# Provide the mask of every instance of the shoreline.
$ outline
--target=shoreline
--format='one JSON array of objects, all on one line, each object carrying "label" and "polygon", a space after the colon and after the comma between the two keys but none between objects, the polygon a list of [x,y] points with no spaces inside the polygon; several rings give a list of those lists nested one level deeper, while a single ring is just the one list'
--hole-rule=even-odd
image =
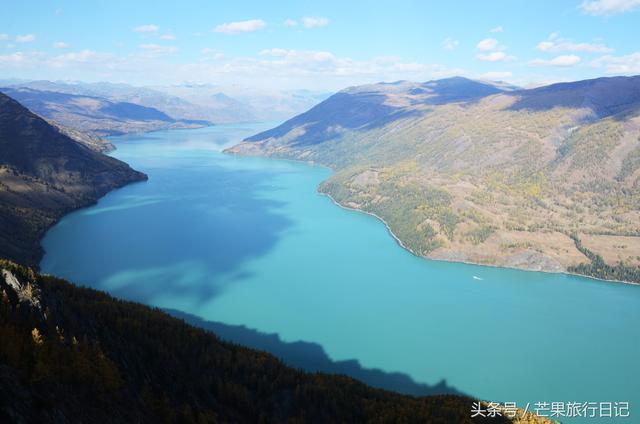
[{"label": "shoreline", "polygon": [[434,258],[418,254],[414,251],[404,245],[401,239],[395,235],[389,225],[384,219],[372,212],[346,206],[339,203],[328,193],[321,192],[318,187],[316,190],[318,194],[328,197],[336,206],[346,210],[362,213],[374,217],[383,223],[389,233],[399,246],[420,259],[451,263],[460,263],[470,265],[496,268],[509,269],[531,272],[540,272],[548,274],[560,274],[570,276],[575,276],[601,282],[626,284],[624,285],[640,286],[640,283],[636,283],[627,281],[603,279],[582,274],[574,273],[566,271],[559,272],[544,270],[538,270],[520,267],[506,266],[487,264],[461,260],[453,260]]},{"label": "shoreline", "polygon": [[38,240],[38,250],[37,254],[38,262],[32,265],[24,264],[20,264],[27,266],[34,267],[40,273],[40,265],[46,253],[46,251],[42,245],[42,242],[49,231],[67,216],[77,211],[97,205],[99,201],[111,192],[121,189],[130,185],[147,182],[149,178],[147,174],[143,173],[146,178],[130,181],[110,189],[97,198],[93,199],[89,202],[70,209],[57,216],[49,225],[45,227],[41,235]]},{"label": "shoreline", "polygon": [[[383,218],[372,212],[343,205],[338,202],[328,193],[320,191],[320,186],[316,186],[316,192],[321,195],[328,197],[334,205],[346,210],[362,213],[374,217],[383,223],[387,231],[399,246],[416,257],[423,259],[442,262],[455,263],[460,263],[469,265],[508,269],[518,270],[530,272],[542,272],[548,274],[560,274],[585,278],[596,281],[611,283],[618,283],[636,286],[640,286],[640,283],[636,283],[628,281],[604,279],[586,275],[564,271],[559,272],[546,270],[540,270],[521,267],[487,264],[461,260],[454,260],[435,258],[419,254],[405,245],[402,241],[392,230],[389,225]],[[229,155],[249,157],[260,157],[305,164],[305,165],[319,167],[329,170],[333,173],[337,172],[334,168],[314,161],[307,161],[299,159],[287,158],[280,158],[276,156],[244,154],[228,150],[238,145],[235,145],[221,150],[220,153]],[[54,226],[65,216],[77,210],[91,206],[97,203],[99,199],[103,197],[110,192],[131,184],[134,184],[145,180],[127,182],[122,187],[115,187],[96,199],[90,204],[75,208],[61,215],[49,226],[44,231],[39,241],[40,253],[37,265],[38,270],[45,252],[41,244],[42,240],[50,228]],[[171,129],[153,130],[144,133],[159,131],[191,130],[199,128],[169,128]],[[110,152],[105,154],[111,157]]]},{"label": "shoreline", "polygon": [[[635,286],[640,286],[640,283],[636,283],[628,281],[604,279],[586,275],[564,271],[559,272],[544,270],[538,270],[520,267],[485,264],[468,261],[433,258],[418,254],[411,249],[405,246],[403,242],[393,232],[386,221],[381,217],[371,212],[346,206],[339,203],[328,193],[321,192],[318,185],[316,192],[320,195],[328,197],[335,205],[343,209],[361,213],[372,216],[382,222],[385,226],[388,232],[400,247],[417,257],[426,260],[453,263],[460,263],[469,265],[508,269],[518,270],[530,272],[540,272],[548,274],[559,274],[584,278],[600,282],[614,283],[618,283]],[[315,166],[327,169],[334,173],[337,171],[331,166],[312,161],[290,158],[283,158],[271,155],[249,154],[245,154],[228,150],[244,142],[242,140],[240,143],[225,149],[220,153],[231,155],[247,157],[259,157],[304,164],[308,166]]]}]

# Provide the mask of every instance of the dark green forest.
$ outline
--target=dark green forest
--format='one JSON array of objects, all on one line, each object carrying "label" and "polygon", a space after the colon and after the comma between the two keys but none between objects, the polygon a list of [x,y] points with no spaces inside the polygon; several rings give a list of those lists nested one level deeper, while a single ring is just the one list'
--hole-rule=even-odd
[{"label": "dark green forest", "polygon": [[[4,276],[0,280],[0,422],[30,423],[65,422],[164,423],[258,422],[412,422],[449,423],[484,422],[469,418],[473,399],[460,396],[445,395],[418,398],[372,388],[345,376],[306,373],[286,366],[270,354],[221,341],[214,334],[192,326],[157,309],[116,299],[99,291],[75,286],[61,279],[40,275],[24,267],[0,260]],[[22,284],[18,289],[9,283],[6,270]],[[484,418],[490,423],[509,422],[504,418]]]},{"label": "dark green forest", "polygon": [[576,248],[588,258],[590,262],[568,267],[568,271],[574,273],[607,280],[623,281],[628,282],[640,283],[640,266],[630,266],[620,262],[614,265],[607,264],[601,256],[586,248],[575,234],[569,235],[574,241]]}]

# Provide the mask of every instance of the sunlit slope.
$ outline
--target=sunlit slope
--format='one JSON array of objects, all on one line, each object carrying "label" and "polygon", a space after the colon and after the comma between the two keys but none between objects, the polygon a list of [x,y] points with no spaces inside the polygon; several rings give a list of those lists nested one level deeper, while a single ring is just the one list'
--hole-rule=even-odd
[{"label": "sunlit slope", "polygon": [[[415,89],[429,84],[402,83],[402,87],[391,91],[386,84],[346,90],[342,93],[366,93],[390,112],[358,126],[336,125],[313,116],[307,122],[297,117],[277,129],[252,137],[230,150],[236,153],[268,155],[313,161],[333,167],[337,172],[319,188],[344,206],[372,212],[384,219],[406,247],[418,254],[434,258],[555,271],[574,271],[612,279],[637,280],[640,248],[640,77],[616,77],[553,85],[531,90],[520,90],[472,95],[440,97],[437,88],[427,95]],[[461,91],[470,90],[469,80],[453,79],[453,85],[465,83]],[[327,136],[317,140],[320,130]]]}]

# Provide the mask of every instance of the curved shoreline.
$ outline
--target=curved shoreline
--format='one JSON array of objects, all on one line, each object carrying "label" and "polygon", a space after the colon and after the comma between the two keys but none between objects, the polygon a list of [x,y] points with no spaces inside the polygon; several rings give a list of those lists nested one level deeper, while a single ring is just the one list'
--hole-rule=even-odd
[{"label": "curved shoreline", "polygon": [[[436,258],[432,258],[418,254],[406,246],[399,237],[395,235],[386,221],[381,217],[371,212],[346,206],[339,203],[328,193],[321,192],[318,185],[316,192],[321,195],[328,197],[334,204],[343,209],[363,213],[374,217],[381,221],[385,226],[388,232],[398,244],[399,246],[408,251],[415,256],[423,259],[443,262],[460,263],[471,265],[488,267],[520,270],[530,272],[541,272],[549,274],[561,274],[580,277],[602,282],[619,283],[635,286],[640,286],[640,283],[636,283],[628,281],[606,279],[565,271],[560,272],[544,270],[538,270],[521,267],[486,264],[468,261],[458,260],[452,260]],[[272,155],[246,154],[230,150],[240,144],[240,143],[222,150],[222,154],[250,157],[260,157],[305,164],[308,166],[318,166],[330,170],[335,174],[336,170],[330,166],[313,161],[293,158],[285,158]]]},{"label": "curved shoreline", "polygon": [[[518,270],[530,272],[542,272],[548,274],[560,274],[585,278],[595,281],[613,283],[620,283],[635,286],[640,286],[640,283],[636,283],[628,281],[606,279],[565,271],[560,272],[544,270],[538,270],[521,267],[487,264],[461,260],[453,260],[428,257],[418,254],[406,246],[399,237],[395,235],[386,221],[381,217],[371,212],[346,206],[339,203],[328,193],[321,192],[318,185],[316,192],[321,195],[327,197],[337,206],[343,209],[357,212],[369,215],[374,217],[381,221],[385,226],[388,232],[393,238],[399,246],[406,250],[418,258],[435,261],[454,263],[461,263],[469,265]],[[291,158],[287,158],[270,155],[250,154],[245,154],[230,150],[237,145],[222,150],[221,153],[225,154],[248,157],[259,157],[304,164],[308,166],[315,166],[327,169],[334,173],[337,171],[330,166],[313,161]]]},{"label": "curved shoreline", "polygon": [[434,258],[418,254],[410,248],[406,247],[398,236],[396,236],[388,224],[383,218],[372,212],[346,206],[341,204],[337,201],[328,193],[323,192],[318,189],[316,190],[320,195],[328,197],[336,206],[346,210],[362,213],[376,218],[384,224],[388,232],[393,238],[399,246],[406,250],[416,257],[428,260],[452,263],[461,263],[469,265],[518,270],[529,272],[541,272],[549,274],[560,274],[585,278],[595,281],[613,283],[618,283],[635,286],[640,286],[639,283],[617,280],[604,279],[566,271],[558,272],[543,270],[537,270],[521,267],[494,265],[461,260],[453,260]]}]

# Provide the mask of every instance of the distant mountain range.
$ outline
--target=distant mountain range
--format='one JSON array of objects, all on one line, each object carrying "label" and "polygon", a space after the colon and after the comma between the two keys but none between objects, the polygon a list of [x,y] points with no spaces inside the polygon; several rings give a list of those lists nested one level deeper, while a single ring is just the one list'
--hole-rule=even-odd
[{"label": "distant mountain range", "polygon": [[[12,98],[0,93],[0,181],[0,257],[11,259],[30,266],[37,266],[42,253],[40,241],[46,230],[63,215],[74,209],[89,205],[112,189],[132,182],[146,179],[145,175],[133,170],[126,164],[116,159],[102,154],[96,146],[91,146],[92,138],[69,129],[58,129],[33,113]],[[75,138],[83,138],[85,141],[76,141],[68,136],[70,131]]]},{"label": "distant mountain range", "polygon": [[307,160],[330,166],[337,172],[319,188],[343,206],[374,213],[383,219],[405,247],[416,254],[432,258],[538,270],[576,272],[607,279],[640,281],[640,77],[616,77],[550,85],[530,90],[456,77],[423,83],[400,82],[348,88],[275,128],[246,139],[228,152]]},{"label": "distant mountain range", "polygon": [[16,88],[4,87],[0,91],[22,103],[32,111],[43,117],[54,121],[67,127],[92,133],[97,136],[105,136],[172,128],[192,128],[211,124],[207,121],[177,120],[155,108],[143,106],[134,103],[112,101],[102,97],[78,94],[72,94],[55,91],[47,91],[23,87]]},{"label": "distant mountain range", "polygon": [[[215,122],[264,121],[283,121],[307,110],[319,102],[326,99],[331,93],[319,92],[314,92],[306,90],[276,90],[258,89],[239,86],[220,86],[208,84],[183,84],[181,85],[152,87],[157,90],[186,99],[193,104],[210,109],[224,119],[211,119]],[[220,115],[225,111],[227,115]]]},{"label": "distant mountain range", "polygon": [[217,90],[207,94],[207,98],[197,104],[159,89],[104,82],[94,83],[74,83],[44,81],[29,81],[11,85],[16,88],[28,88],[36,90],[102,98],[114,102],[131,103],[160,111],[175,120],[190,120],[220,123],[252,121],[256,119],[250,107],[236,100],[225,96]]},{"label": "distant mountain range", "polygon": [[0,91],[17,99],[35,112],[48,119],[56,120],[63,125],[80,130],[91,131],[98,136],[147,131],[159,129],[192,127],[202,125],[276,120],[281,121],[304,111],[325,98],[329,95],[302,90],[287,91],[250,89],[236,86],[224,87],[208,84],[186,84],[170,86],[141,87],[105,82],[98,83],[6,80],[0,82]]}]

